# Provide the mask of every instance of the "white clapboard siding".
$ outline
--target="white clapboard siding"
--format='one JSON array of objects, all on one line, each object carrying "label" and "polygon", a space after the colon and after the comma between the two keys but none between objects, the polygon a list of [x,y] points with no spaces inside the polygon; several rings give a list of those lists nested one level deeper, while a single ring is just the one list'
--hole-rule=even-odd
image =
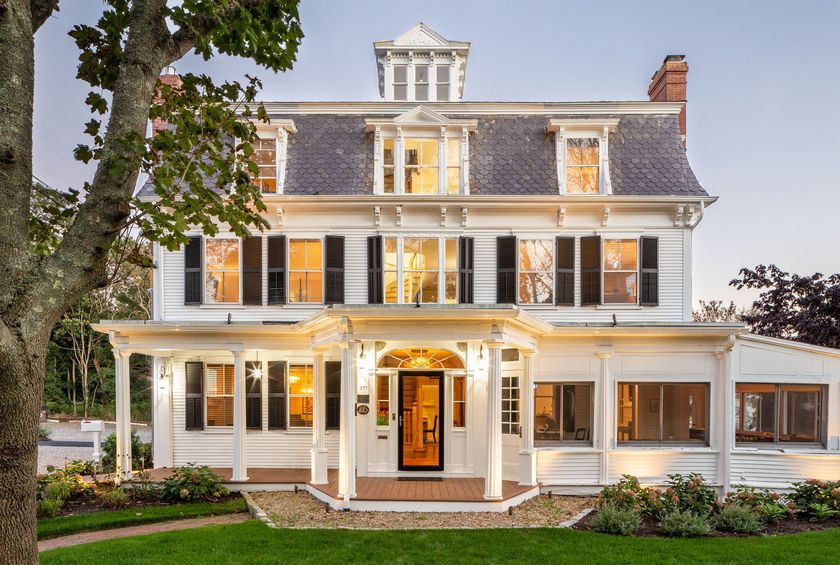
[{"label": "white clapboard siding", "polygon": [[683,474],[698,473],[702,475],[706,481],[712,484],[717,484],[717,468],[719,454],[712,452],[696,452],[676,450],[659,449],[639,450],[620,450],[610,451],[608,457],[608,474],[610,482],[618,481],[624,473],[635,476],[643,483],[662,484],[669,474]]},{"label": "white clapboard siding", "polygon": [[592,451],[577,453],[567,451],[545,450],[537,450],[537,480],[544,485],[593,485],[599,483],[600,472],[600,454]]},{"label": "white clapboard siding", "polygon": [[735,485],[742,484],[780,488],[789,487],[792,483],[808,479],[833,480],[840,478],[840,453],[810,454],[795,454],[776,452],[736,453],[731,455],[731,483]]}]

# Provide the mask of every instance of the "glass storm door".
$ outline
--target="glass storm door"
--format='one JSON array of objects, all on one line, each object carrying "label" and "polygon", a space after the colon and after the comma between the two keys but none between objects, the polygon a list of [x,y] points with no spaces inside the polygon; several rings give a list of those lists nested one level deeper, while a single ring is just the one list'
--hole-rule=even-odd
[{"label": "glass storm door", "polygon": [[443,470],[443,455],[444,389],[442,372],[431,372],[415,373],[402,372],[399,374],[398,465],[399,470]]}]

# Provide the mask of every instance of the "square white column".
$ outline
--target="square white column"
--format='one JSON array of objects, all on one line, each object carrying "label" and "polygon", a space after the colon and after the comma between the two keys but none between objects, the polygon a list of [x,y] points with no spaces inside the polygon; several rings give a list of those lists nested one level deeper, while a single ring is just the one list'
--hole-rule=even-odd
[{"label": "square white column", "polygon": [[245,368],[244,351],[233,351],[234,363],[234,402],[233,426],[232,481],[247,482],[246,439],[246,403],[245,380]]},{"label": "square white column", "polygon": [[314,359],[313,392],[313,427],[311,457],[311,476],[310,483],[315,484],[328,484],[328,455],[324,440],[326,428],[326,390],[324,356],[324,352],[316,350]]},{"label": "square white column", "polygon": [[350,498],[355,497],[356,469],[355,422],[356,374],[357,342],[349,341],[342,345],[340,428],[339,439],[339,472],[338,495],[343,498],[344,507],[349,507]]},{"label": "square white column", "polygon": [[502,366],[501,355],[503,344],[499,343],[487,343],[489,359],[487,395],[487,449],[486,453],[487,457],[484,498],[490,500],[502,500],[502,443],[501,370]]},{"label": "square white column", "polygon": [[535,352],[530,350],[524,350],[520,352],[522,357],[522,368],[521,427],[520,458],[519,464],[520,478],[519,484],[525,486],[535,486],[537,482],[536,452],[534,448],[534,364]]},{"label": "square white column", "polygon": [[601,456],[599,477],[600,483],[606,485],[609,480],[609,453],[612,442],[612,430],[614,429],[613,416],[615,412],[612,402],[613,396],[613,385],[609,365],[609,361],[612,356],[612,351],[600,351],[596,353],[600,360],[600,381],[601,389],[599,418],[601,425],[599,437]]},{"label": "square white column", "polygon": [[115,350],[115,393],[116,415],[116,450],[115,473],[117,482],[131,479],[132,473],[130,394],[130,375],[129,366],[130,352]]}]

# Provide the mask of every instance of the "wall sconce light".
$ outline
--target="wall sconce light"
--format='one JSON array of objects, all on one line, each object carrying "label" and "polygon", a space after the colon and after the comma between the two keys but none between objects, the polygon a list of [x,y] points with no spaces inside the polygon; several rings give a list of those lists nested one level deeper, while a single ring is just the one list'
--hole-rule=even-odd
[{"label": "wall sconce light", "polygon": [[359,353],[359,358],[362,359],[364,358],[365,351],[364,344],[363,342],[360,346]]},{"label": "wall sconce light", "polygon": [[483,344],[480,345],[479,356],[479,360],[483,360],[484,358],[484,351],[485,345]]}]

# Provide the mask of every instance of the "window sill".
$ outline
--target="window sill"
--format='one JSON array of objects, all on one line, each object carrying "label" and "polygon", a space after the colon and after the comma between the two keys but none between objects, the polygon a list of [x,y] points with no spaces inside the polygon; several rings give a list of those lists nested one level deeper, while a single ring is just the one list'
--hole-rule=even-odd
[{"label": "window sill", "polygon": [[231,303],[229,304],[203,304],[199,305],[199,309],[217,310],[236,309],[244,309],[247,307],[240,303]]},{"label": "window sill", "polygon": [[595,305],[595,310],[624,310],[628,311],[633,310],[641,310],[644,308],[642,306],[635,304],[627,304],[618,303],[614,304],[605,304]]},{"label": "window sill", "polygon": [[620,452],[683,452],[714,453],[719,453],[719,450],[713,449],[709,446],[704,445],[672,444],[641,445],[617,444],[613,451]]},{"label": "window sill", "polygon": [[738,445],[736,444],[731,453],[740,454],[750,454],[771,455],[810,454],[816,455],[827,454],[831,454],[836,455],[836,452],[829,451],[825,446],[817,445],[806,445],[806,444],[786,446],[781,446],[776,444],[764,446]]},{"label": "window sill", "polygon": [[599,453],[603,450],[594,447],[590,442],[586,444],[577,445],[567,444],[563,444],[545,445],[535,444],[534,448],[536,451],[551,452],[574,453]]}]

